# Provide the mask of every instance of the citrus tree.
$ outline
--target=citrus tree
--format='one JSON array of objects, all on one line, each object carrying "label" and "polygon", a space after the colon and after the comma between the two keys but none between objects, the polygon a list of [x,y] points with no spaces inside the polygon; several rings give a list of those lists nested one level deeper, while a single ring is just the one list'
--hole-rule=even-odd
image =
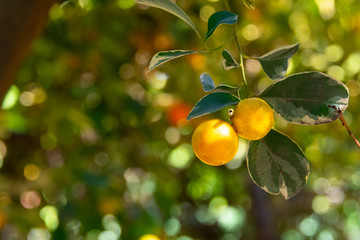
[{"label": "citrus tree", "polygon": [[[304,153],[298,145],[284,133],[273,129],[273,111],[283,119],[293,124],[316,125],[332,122],[340,118],[351,134],[342,115],[348,105],[349,99],[349,90],[343,83],[324,73],[316,71],[302,72],[286,76],[290,59],[298,50],[301,43],[284,46],[273,50],[260,56],[248,56],[243,52],[237,33],[238,15],[231,11],[228,0],[225,0],[226,11],[218,11],[209,16],[206,36],[203,38],[190,18],[181,8],[171,1],[161,0],[138,0],[138,3],[162,9],[175,15],[187,23],[194,31],[203,43],[205,50],[172,50],[159,52],[153,56],[149,66],[150,71],[169,61],[183,56],[195,54],[207,54],[218,51],[222,53],[222,66],[225,71],[240,68],[237,87],[223,84],[216,86],[211,76],[206,73],[200,74],[200,80],[204,90],[207,94],[197,102],[187,117],[188,120],[221,110],[226,107],[236,105],[235,109],[229,109],[229,120],[240,137],[249,140],[247,159],[248,172],[255,183],[267,192],[273,194],[281,194],[287,199],[297,194],[306,184],[310,170],[309,163]],[[228,162],[235,156],[238,140],[231,126],[220,120],[210,120],[201,124],[194,132],[192,143],[194,151],[200,160],[211,165],[220,165]],[[252,59],[258,61],[267,77],[274,82],[260,93],[256,95],[247,84],[244,59]],[[227,42],[211,50],[206,43],[212,36],[218,27],[223,24],[233,25],[233,32],[231,40],[236,43],[238,59],[226,48]],[[251,10],[255,8],[254,2],[250,0],[243,0],[244,5]],[[356,143],[360,146],[357,140],[352,136]],[[225,128],[225,134],[220,128]]]}]

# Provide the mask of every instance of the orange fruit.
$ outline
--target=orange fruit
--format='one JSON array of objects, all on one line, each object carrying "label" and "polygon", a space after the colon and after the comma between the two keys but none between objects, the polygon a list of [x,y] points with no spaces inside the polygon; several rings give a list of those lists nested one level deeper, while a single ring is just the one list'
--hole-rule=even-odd
[{"label": "orange fruit", "polygon": [[194,152],[199,159],[205,163],[209,165],[217,166],[225,164],[234,158],[237,152],[239,143],[237,134],[233,127],[228,123],[222,120],[218,119],[213,119],[202,122],[196,129],[193,134],[192,139],[192,145]]},{"label": "orange fruit", "polygon": [[231,120],[235,129],[241,138],[252,140],[257,140],[261,139],[266,136],[268,132],[272,129],[274,122],[274,116],[272,108],[263,100],[258,98],[248,98],[243,100],[238,103],[235,109]]}]

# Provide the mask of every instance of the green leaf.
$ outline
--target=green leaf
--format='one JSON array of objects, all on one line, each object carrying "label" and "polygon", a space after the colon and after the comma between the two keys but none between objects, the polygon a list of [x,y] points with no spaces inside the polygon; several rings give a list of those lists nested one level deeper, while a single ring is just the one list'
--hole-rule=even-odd
[{"label": "green leaf", "polygon": [[273,194],[277,194],[281,193],[287,200],[297,194],[306,184],[310,170],[308,161],[299,146],[287,136],[275,130],[271,130],[263,139],[255,141],[250,141],[247,159],[248,170],[252,179],[256,184],[267,192]]},{"label": "green leaf", "polygon": [[184,21],[189,25],[190,25],[195,32],[199,37],[201,40],[201,37],[196,27],[192,21],[188,16],[181,8],[171,1],[169,0],[137,0],[137,3],[143,4],[148,6],[162,9],[178,17]]},{"label": "green leaf", "polygon": [[171,60],[187,55],[196,53],[200,53],[196,51],[184,50],[172,50],[170,51],[161,51],[154,55],[150,62],[149,67],[149,71],[150,71],[159,66]]},{"label": "green leaf", "polygon": [[214,92],[216,93],[211,93],[207,95],[201,99],[196,103],[194,107],[189,114],[187,118],[187,120],[217,111],[227,106],[237,104],[239,101],[239,99],[233,95],[229,93],[225,92]]},{"label": "green leaf", "polygon": [[274,50],[261,56],[256,58],[260,63],[263,69],[266,74],[270,79],[274,80],[283,79],[286,74],[290,59],[294,54],[298,51],[300,43],[296,44],[282,47]]},{"label": "green leaf", "polygon": [[208,92],[212,90],[216,87],[213,81],[213,80],[210,75],[206,73],[202,73],[200,76],[200,80],[203,87],[203,90],[206,92]]},{"label": "green leaf", "polygon": [[266,89],[260,96],[263,99],[284,119],[293,123],[300,124],[316,125],[333,121],[338,118],[338,113],[332,108],[335,107],[343,111],[347,108],[349,99],[349,93],[347,87],[342,83],[323,73],[317,72],[304,72],[289,76],[282,80],[277,82]]},{"label": "green leaf", "polygon": [[218,86],[215,85],[213,80],[210,75],[206,73],[202,73],[200,76],[200,80],[204,91],[207,92],[215,91],[222,92],[236,93],[237,88],[235,87],[224,84],[221,84]]},{"label": "green leaf", "polygon": [[243,0],[244,5],[248,8],[248,9],[253,10],[255,9],[255,5],[254,0]]},{"label": "green leaf", "polygon": [[236,23],[238,19],[238,15],[235,14],[227,11],[218,11],[220,12],[216,12],[209,17],[208,24],[208,29],[205,41],[210,37],[219,25],[224,24],[232,24]]},{"label": "green leaf", "polygon": [[228,70],[239,67],[240,65],[236,61],[228,50],[224,49],[222,52],[222,55],[224,59],[223,64],[223,68],[226,70]]}]

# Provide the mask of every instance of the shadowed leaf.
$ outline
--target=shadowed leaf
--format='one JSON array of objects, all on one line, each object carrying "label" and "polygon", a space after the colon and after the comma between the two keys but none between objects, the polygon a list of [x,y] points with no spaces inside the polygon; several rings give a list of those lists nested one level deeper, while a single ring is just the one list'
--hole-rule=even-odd
[{"label": "shadowed leaf", "polygon": [[248,170],[252,179],[256,184],[267,192],[273,194],[277,194],[281,193],[287,200],[297,194],[306,184],[310,171],[309,163],[299,146],[287,136],[277,131],[271,130],[263,139],[255,141],[250,141],[247,160]]},{"label": "shadowed leaf", "polygon": [[298,51],[300,43],[297,43],[297,44],[286,46],[279,48],[276,49],[257,58],[256,58],[260,63],[263,69],[266,74],[270,79],[274,80],[283,79],[286,74],[288,67],[290,58]]},{"label": "shadowed leaf", "polygon": [[224,49],[222,52],[222,55],[224,59],[223,62],[223,68],[226,70],[228,70],[239,67],[240,65],[236,61],[228,50]]},{"label": "shadowed leaf", "polygon": [[225,92],[214,92],[216,93],[211,93],[207,95],[201,99],[196,103],[194,107],[189,114],[187,118],[187,120],[189,120],[193,118],[202,116],[203,115],[217,111],[227,106],[237,104],[239,101],[239,99],[233,95],[229,93]]}]

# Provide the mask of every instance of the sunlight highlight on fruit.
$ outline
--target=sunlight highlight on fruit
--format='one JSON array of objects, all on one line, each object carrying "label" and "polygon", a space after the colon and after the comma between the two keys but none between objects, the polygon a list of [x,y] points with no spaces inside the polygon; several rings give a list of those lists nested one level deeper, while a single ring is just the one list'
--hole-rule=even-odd
[{"label": "sunlight highlight on fruit", "polygon": [[238,142],[238,137],[235,131],[231,125],[224,121],[219,119],[212,119],[204,122],[200,124],[194,132],[192,139],[192,146],[195,153],[198,158],[205,163],[210,165],[217,166],[225,164],[234,158],[237,152],[239,143]]},{"label": "sunlight highlight on fruit", "polygon": [[232,121],[235,129],[240,137],[250,140],[258,140],[266,136],[267,134],[272,128],[274,122],[274,118],[273,111],[267,103],[261,99],[257,98],[248,98],[238,103],[235,109],[234,114],[232,117]]}]

